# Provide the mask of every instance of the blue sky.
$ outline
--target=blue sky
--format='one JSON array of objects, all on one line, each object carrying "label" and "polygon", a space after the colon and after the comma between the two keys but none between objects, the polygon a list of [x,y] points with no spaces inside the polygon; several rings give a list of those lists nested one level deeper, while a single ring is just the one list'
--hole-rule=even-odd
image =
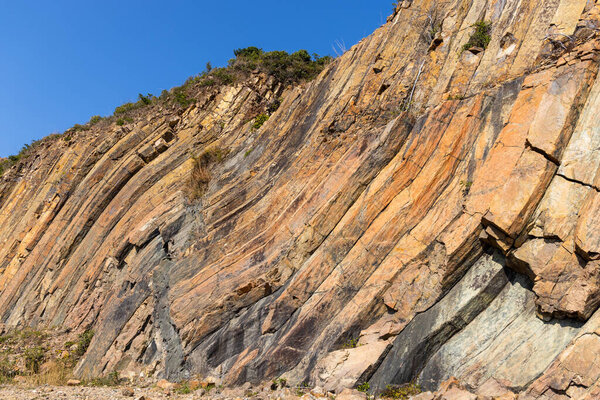
[{"label": "blue sky", "polygon": [[23,144],[55,132],[62,132],[77,123],[84,123],[93,115],[110,115],[116,106],[136,99],[138,93],[159,94],[161,90],[182,84],[188,76],[201,72],[209,60],[213,66],[223,66],[233,56],[232,49],[250,46],[261,47],[265,50],[286,50],[290,52],[303,48],[312,53],[335,55],[332,47],[337,40],[350,47],[382,24],[391,11],[393,0],[267,0],[263,1],[139,0],[68,1],[58,0],[0,0],[0,157],[18,153]]}]

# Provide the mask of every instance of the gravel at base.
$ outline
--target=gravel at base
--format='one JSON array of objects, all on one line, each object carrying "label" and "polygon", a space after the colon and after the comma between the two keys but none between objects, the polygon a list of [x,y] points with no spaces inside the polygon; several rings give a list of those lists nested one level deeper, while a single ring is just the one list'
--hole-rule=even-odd
[{"label": "gravel at base", "polygon": [[134,388],[134,397],[126,396],[122,394],[123,387],[58,387],[46,386],[31,388],[9,385],[0,387],[0,400],[49,400],[60,399],[69,400],[73,399],[82,400],[110,400],[125,399],[138,400],[142,395],[147,400],[169,399],[178,400],[185,400],[200,399],[201,396],[190,394],[184,395],[174,394],[167,394],[156,389],[148,388]]}]

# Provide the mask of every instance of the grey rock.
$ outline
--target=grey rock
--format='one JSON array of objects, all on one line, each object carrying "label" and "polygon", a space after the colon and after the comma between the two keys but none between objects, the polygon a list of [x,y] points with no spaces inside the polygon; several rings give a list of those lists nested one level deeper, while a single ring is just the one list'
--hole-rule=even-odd
[{"label": "grey rock", "polygon": [[451,337],[463,328],[488,306],[493,299],[499,294],[508,281],[504,266],[504,258],[495,252],[494,255],[484,255],[475,263],[467,273],[444,298],[429,310],[415,317],[411,323],[397,336],[389,353],[380,366],[369,381],[372,389],[380,392],[388,383],[399,384],[410,382],[417,377],[423,366],[432,355]]},{"label": "grey rock", "polygon": [[524,387],[541,374],[575,335],[582,323],[564,320],[547,323],[536,317],[535,296],[528,287],[530,281],[523,275],[514,276],[494,301],[464,329],[449,340],[427,363],[419,376],[419,383],[426,388],[434,388],[451,376],[455,376],[469,388],[477,388],[491,378],[502,381],[505,385],[515,390]]}]

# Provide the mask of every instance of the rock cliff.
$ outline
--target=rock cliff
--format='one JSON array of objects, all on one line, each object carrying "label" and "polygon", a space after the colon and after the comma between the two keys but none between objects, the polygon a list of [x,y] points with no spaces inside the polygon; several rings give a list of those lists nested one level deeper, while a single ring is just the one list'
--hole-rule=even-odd
[{"label": "rock cliff", "polygon": [[[243,83],[206,89],[194,104],[177,112],[155,108],[125,125],[105,124],[74,134],[70,140],[48,140],[4,174],[0,182],[0,315],[6,329],[23,326],[60,326],[74,331],[92,328],[96,334],[76,370],[80,376],[97,376],[116,370],[182,379],[192,373],[214,376],[231,385],[277,377],[339,389],[367,381],[375,391],[391,383],[416,382],[431,390],[453,375],[474,391],[494,380],[529,399],[596,398],[600,393],[600,220],[600,78],[600,4],[592,0],[511,1],[499,0],[404,0],[384,25],[329,65],[313,82],[287,88],[259,73]],[[490,22],[490,40],[486,47],[466,47],[478,21]],[[281,107],[257,130],[249,121],[274,98],[281,98]],[[220,156],[202,163],[203,185],[198,192],[198,155],[218,151]]]}]

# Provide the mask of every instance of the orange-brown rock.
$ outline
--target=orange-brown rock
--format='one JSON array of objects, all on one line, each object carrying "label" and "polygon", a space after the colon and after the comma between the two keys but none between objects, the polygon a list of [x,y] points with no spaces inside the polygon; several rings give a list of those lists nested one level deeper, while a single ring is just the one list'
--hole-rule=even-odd
[{"label": "orange-brown rock", "polygon": [[[272,78],[260,74],[237,84],[206,89],[192,106],[178,111],[154,107],[123,127],[102,123],[65,140],[47,140],[0,179],[0,314],[7,327],[58,325],[74,330],[94,329],[95,335],[75,374],[84,378],[122,369],[176,381],[198,374],[229,385],[282,377],[293,383],[309,381],[332,391],[368,382],[373,390],[414,381],[432,391],[453,375],[465,383],[455,393],[475,392],[487,382],[500,381],[507,397],[520,390],[534,398],[593,398],[599,391],[600,363],[595,359],[600,305],[600,153],[599,4],[588,0],[456,1],[413,0],[400,2],[389,21],[328,66],[315,80],[295,87],[283,87]],[[487,49],[462,51],[479,20],[491,22],[491,40]],[[281,107],[256,131],[250,122],[272,99],[281,97]],[[202,186],[196,182],[199,154],[218,150],[223,160],[204,165]]]}]

